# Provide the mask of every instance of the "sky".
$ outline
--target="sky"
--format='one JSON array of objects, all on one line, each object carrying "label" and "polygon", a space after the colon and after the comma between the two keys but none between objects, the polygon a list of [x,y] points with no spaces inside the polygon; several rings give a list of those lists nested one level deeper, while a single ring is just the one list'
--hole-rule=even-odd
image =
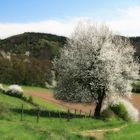
[{"label": "sky", "polygon": [[18,34],[25,32],[37,32],[50,33],[59,35],[68,36],[73,32],[74,28],[80,20],[89,20],[94,23],[105,24],[111,28],[115,32],[122,35],[129,36],[140,36],[140,0],[0,0],[0,38],[5,38],[13,35]]}]

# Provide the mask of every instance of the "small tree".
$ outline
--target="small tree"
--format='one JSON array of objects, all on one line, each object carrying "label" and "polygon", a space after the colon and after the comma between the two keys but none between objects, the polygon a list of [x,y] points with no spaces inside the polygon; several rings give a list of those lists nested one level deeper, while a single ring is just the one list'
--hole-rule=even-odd
[{"label": "small tree", "polygon": [[95,117],[100,117],[100,113],[103,101],[105,97],[109,97],[115,95],[123,96],[127,97],[131,95],[131,86],[134,80],[139,78],[138,74],[139,70],[139,65],[134,59],[134,55],[135,51],[133,47],[127,38],[122,37],[114,35],[109,29],[108,27],[104,26],[96,26],[90,23],[80,23],[75,30],[71,37],[67,42],[66,46],[62,50],[61,48],[60,56],[54,60],[54,65],[56,72],[57,70],[58,86],[55,95],[56,98],[72,102],[96,102],[95,114],[94,112]]}]

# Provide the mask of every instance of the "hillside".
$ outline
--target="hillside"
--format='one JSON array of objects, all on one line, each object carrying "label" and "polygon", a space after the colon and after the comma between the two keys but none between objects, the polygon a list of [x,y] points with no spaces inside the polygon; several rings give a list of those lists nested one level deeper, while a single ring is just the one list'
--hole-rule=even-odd
[{"label": "hillside", "polygon": [[[24,101],[19,98],[14,97],[3,94],[0,92],[0,126],[0,140],[90,140],[95,140],[94,136],[90,137],[90,135],[83,136],[82,134],[84,131],[102,129],[112,129],[118,127],[124,126],[125,122],[122,120],[117,120],[119,119],[104,121],[106,120],[99,120],[95,119],[87,114],[87,117],[80,115],[80,112],[76,112],[78,113],[73,115],[71,111],[70,120],[69,122],[67,118],[67,110],[66,110],[59,105],[54,104],[48,101],[46,101],[40,98],[34,97],[32,98],[34,102],[38,104],[40,107],[40,111],[38,111],[39,108],[26,101]],[[35,91],[37,90],[38,92],[43,91],[47,93],[47,89],[45,89],[34,87],[25,87],[23,88],[26,92],[24,94],[28,91],[32,90]],[[135,133],[136,131],[139,135],[139,129],[136,130],[131,130],[131,134]],[[21,109],[22,105],[23,103],[23,114]],[[122,139],[127,139],[123,135]],[[40,117],[37,117],[38,112]],[[107,137],[110,137],[109,133]],[[138,135],[132,135],[136,137]],[[30,96],[27,97],[30,98]],[[139,127],[139,122],[138,125]]]},{"label": "hillside", "polygon": [[[18,35],[13,36],[2,40],[0,38],[0,51],[3,51],[18,54],[26,54],[27,52],[30,53],[30,57],[34,57],[37,58],[42,59],[46,58],[52,60],[53,57],[57,55],[60,47],[63,47],[66,42],[66,40],[67,38],[63,36],[59,36],[50,34],[42,33],[36,33],[30,32],[32,33],[27,32],[29,33],[25,33]],[[130,37],[130,40],[132,44],[133,44],[136,49],[136,55],[139,56],[140,56],[140,37]]]},{"label": "hillside", "polygon": [[[0,83],[15,84],[29,85],[40,86],[45,86],[46,84],[45,85],[46,82],[50,84],[52,84],[52,77],[53,79],[52,72],[52,62],[53,58],[59,54],[59,49],[65,45],[67,39],[66,37],[49,34],[41,33],[25,33],[18,35],[14,36],[1,40],[0,41]],[[136,50],[136,55],[140,57],[140,37],[130,37],[130,39],[131,43],[135,46]]]},{"label": "hillside", "polygon": [[49,34],[41,33],[24,33],[22,34],[10,37],[6,39],[0,40],[0,50],[4,50],[2,51],[18,54],[26,54],[27,52],[30,53],[30,57],[40,58],[42,59],[46,58],[51,59],[56,55],[58,54],[58,51],[60,47],[63,47],[66,42],[66,37]]},{"label": "hillside", "polygon": [[130,37],[130,40],[133,45],[136,49],[136,57],[137,55],[140,61],[140,37]]},{"label": "hillside", "polygon": [[63,47],[66,42],[66,38],[64,37],[50,34],[38,33],[25,33],[19,35],[13,36],[6,39],[0,40],[0,76],[0,82],[10,84],[19,84],[28,85],[45,86],[46,82],[50,84],[51,84],[52,78],[52,71],[51,73],[52,68],[52,64],[51,60],[56,56],[58,55],[59,51],[60,48]]}]

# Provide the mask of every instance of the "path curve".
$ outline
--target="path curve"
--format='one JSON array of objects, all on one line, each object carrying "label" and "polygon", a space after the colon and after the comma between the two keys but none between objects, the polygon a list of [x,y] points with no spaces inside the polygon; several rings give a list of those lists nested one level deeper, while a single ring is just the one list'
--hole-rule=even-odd
[{"label": "path curve", "polygon": [[27,93],[32,96],[35,96],[43,99],[47,101],[55,104],[60,105],[66,108],[68,108],[72,110],[76,110],[75,109],[80,111],[81,109],[84,113],[85,112],[89,113],[91,110],[92,114],[95,108],[95,104],[94,103],[90,104],[82,103],[71,103],[65,102],[61,100],[57,100],[53,97],[53,93],[51,92],[47,92],[43,93],[45,92],[40,92],[28,91]]},{"label": "path curve", "polygon": [[[53,93],[49,91],[43,92],[28,91],[27,93],[32,96],[35,96],[43,99],[47,101],[55,104],[60,105],[66,108],[68,108],[73,110],[77,109],[75,110],[81,110],[85,112],[88,112],[88,114],[91,110],[93,114],[93,112],[95,108],[95,104],[94,103],[90,104],[82,103],[68,103],[61,100],[57,100],[53,97]],[[138,110],[140,113],[140,94],[134,94],[131,99],[130,102],[131,100],[131,102]]]},{"label": "path curve", "polygon": [[99,129],[89,130],[82,131],[80,134],[83,136],[89,136],[87,137],[91,136],[89,137],[95,137],[97,139],[103,139],[106,132],[111,132],[109,131],[114,132],[115,132],[119,131],[124,128],[128,126],[127,125],[123,125],[123,126],[115,128]]}]

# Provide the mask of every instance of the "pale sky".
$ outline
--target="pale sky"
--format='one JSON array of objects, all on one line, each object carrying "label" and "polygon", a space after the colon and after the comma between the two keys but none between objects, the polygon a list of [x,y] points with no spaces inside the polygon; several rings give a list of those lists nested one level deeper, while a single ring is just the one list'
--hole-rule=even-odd
[{"label": "pale sky", "polygon": [[140,36],[140,0],[0,0],[0,38],[4,38],[8,37],[12,35],[19,34],[25,32],[37,32],[50,33],[60,35],[69,36],[72,32],[78,21],[82,19],[83,20],[89,19],[93,22],[98,23],[103,23],[108,25],[111,29],[119,34],[127,36]]}]

